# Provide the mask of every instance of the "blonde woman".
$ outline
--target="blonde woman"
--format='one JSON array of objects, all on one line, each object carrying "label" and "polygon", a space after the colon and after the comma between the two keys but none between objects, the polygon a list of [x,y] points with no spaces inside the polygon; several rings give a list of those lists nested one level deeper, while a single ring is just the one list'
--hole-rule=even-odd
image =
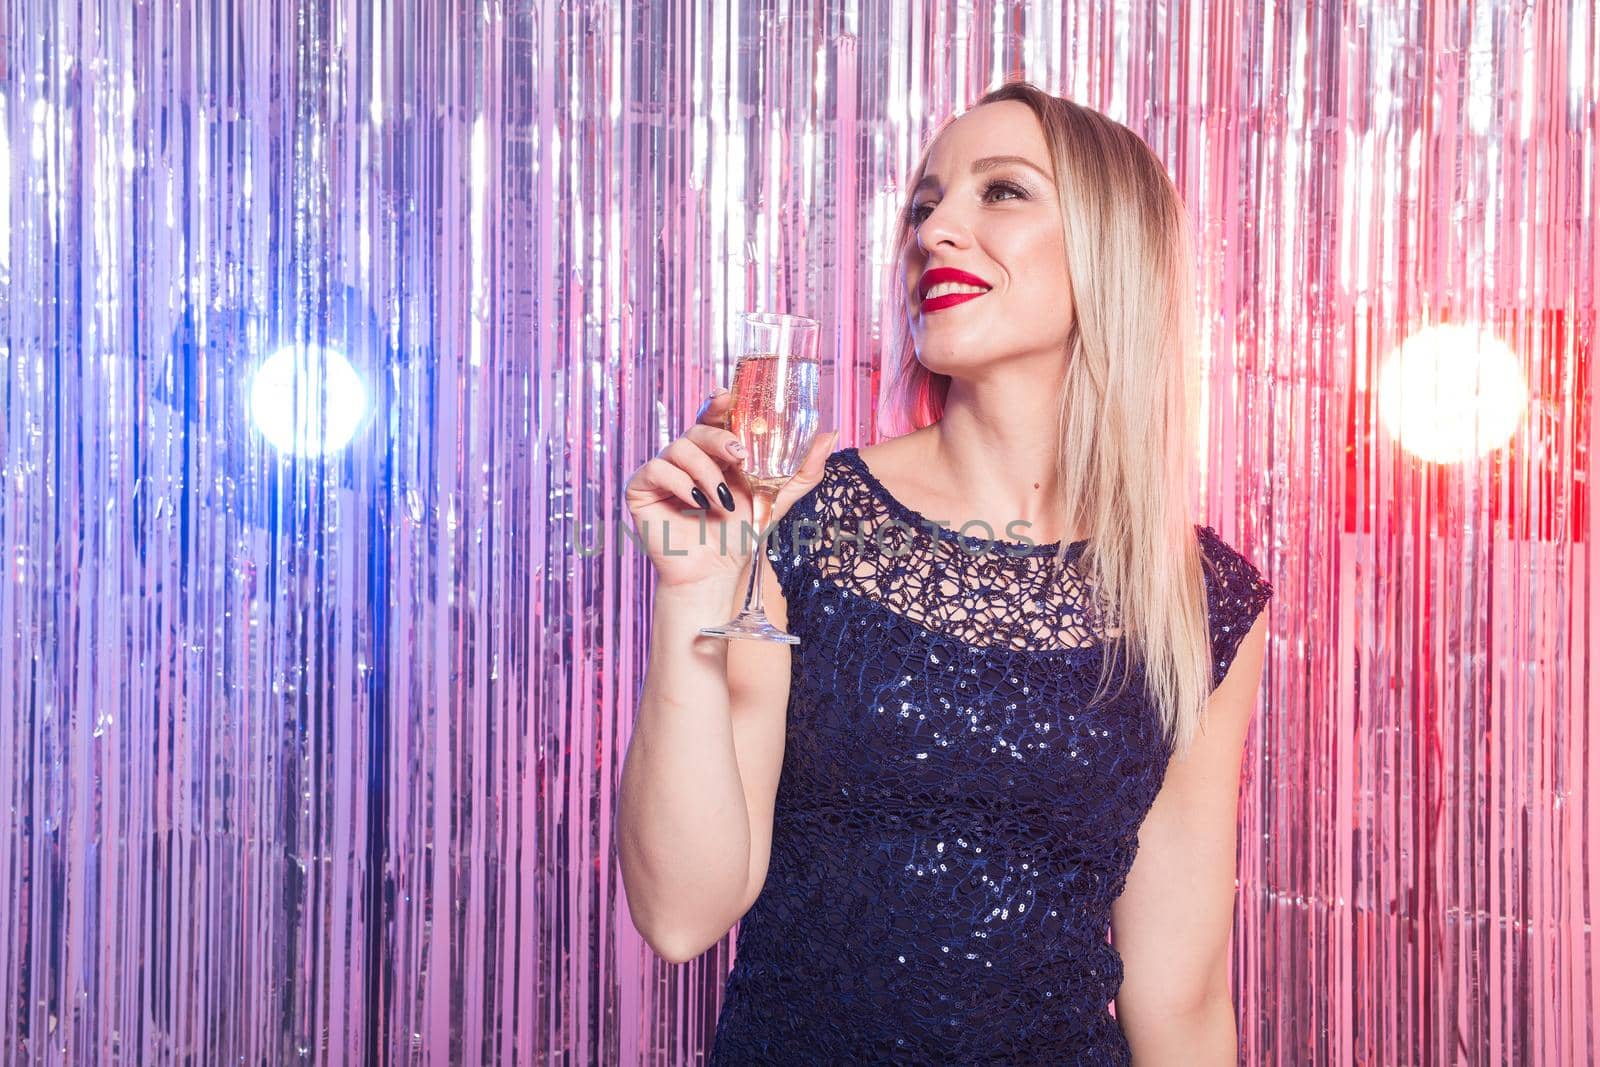
[{"label": "blonde woman", "polygon": [[[711,1063],[945,1062],[1234,1064],[1237,1026],[1228,980],[1241,752],[1262,669],[1270,586],[1252,564],[1190,515],[1193,266],[1182,201],[1157,158],[1134,133],[1100,113],[1013,82],[940,128],[913,172],[901,229],[893,303],[905,336],[889,372],[887,441],[833,452],[826,435],[777,501],[765,591],[768,616],[803,639],[797,646],[696,637],[735,605],[748,558],[722,552],[716,531],[696,545],[697,519],[732,527],[749,513],[722,393],[707,401],[695,426],[635,473],[627,498],[659,576],[650,664],[622,784],[618,847],[632,916],[649,943],[671,961],[691,960],[740,923],[736,955],[713,1040]],[[671,539],[683,554],[661,550],[661,525],[683,527]]]}]

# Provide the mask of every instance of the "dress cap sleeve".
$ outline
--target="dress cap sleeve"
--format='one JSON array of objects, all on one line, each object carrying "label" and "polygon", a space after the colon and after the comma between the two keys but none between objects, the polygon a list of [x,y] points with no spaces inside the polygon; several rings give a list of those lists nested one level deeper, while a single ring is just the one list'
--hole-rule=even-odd
[{"label": "dress cap sleeve", "polygon": [[1213,662],[1213,688],[1220,684],[1232,664],[1241,641],[1273,594],[1274,589],[1252,562],[1228,544],[1209,526],[1196,526],[1206,584],[1207,610]]}]

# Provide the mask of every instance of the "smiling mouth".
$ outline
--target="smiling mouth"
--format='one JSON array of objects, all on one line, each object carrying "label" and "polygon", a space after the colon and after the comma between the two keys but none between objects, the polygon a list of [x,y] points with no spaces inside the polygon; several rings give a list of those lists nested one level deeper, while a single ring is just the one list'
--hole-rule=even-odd
[{"label": "smiling mouth", "polygon": [[[925,314],[951,307],[984,296],[989,290],[966,286],[962,286],[954,290],[924,298],[921,303],[921,311]],[[935,290],[945,287],[936,285]]]}]

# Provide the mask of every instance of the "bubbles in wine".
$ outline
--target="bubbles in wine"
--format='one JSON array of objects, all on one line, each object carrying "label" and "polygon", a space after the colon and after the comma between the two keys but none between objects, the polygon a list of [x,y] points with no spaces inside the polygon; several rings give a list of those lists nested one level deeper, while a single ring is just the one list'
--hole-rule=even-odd
[{"label": "bubbles in wine", "polygon": [[732,432],[739,436],[747,450],[743,470],[753,483],[772,479],[785,480],[795,473],[815,434],[818,416],[817,397],[820,369],[819,360],[778,353],[758,353],[741,357],[735,369],[733,389],[735,397],[729,425]]}]

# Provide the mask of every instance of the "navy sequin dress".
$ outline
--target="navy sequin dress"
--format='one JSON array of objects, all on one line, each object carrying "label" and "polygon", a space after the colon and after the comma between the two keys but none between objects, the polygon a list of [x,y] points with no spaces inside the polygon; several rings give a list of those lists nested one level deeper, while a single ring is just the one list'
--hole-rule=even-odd
[{"label": "navy sequin dress", "polygon": [[[1122,962],[1108,940],[1111,907],[1134,860],[1138,828],[1162,784],[1170,752],[1151,706],[1129,692],[1087,711],[1099,657],[1081,580],[1049,582],[1056,545],[974,539],[932,524],[888,494],[852,447],[829,456],[824,478],[776,524],[766,549],[786,597],[789,629],[803,640],[792,648],[792,681],[768,875],[759,899],[742,919],[710,1056],[711,1064],[912,1063],[1128,1063],[1130,1049],[1108,1008],[1122,981]],[[1207,527],[1196,527],[1206,566],[1216,682],[1221,681],[1243,636],[1273,591],[1255,568]],[[1069,562],[1082,554],[1081,542],[1068,546]]]}]

